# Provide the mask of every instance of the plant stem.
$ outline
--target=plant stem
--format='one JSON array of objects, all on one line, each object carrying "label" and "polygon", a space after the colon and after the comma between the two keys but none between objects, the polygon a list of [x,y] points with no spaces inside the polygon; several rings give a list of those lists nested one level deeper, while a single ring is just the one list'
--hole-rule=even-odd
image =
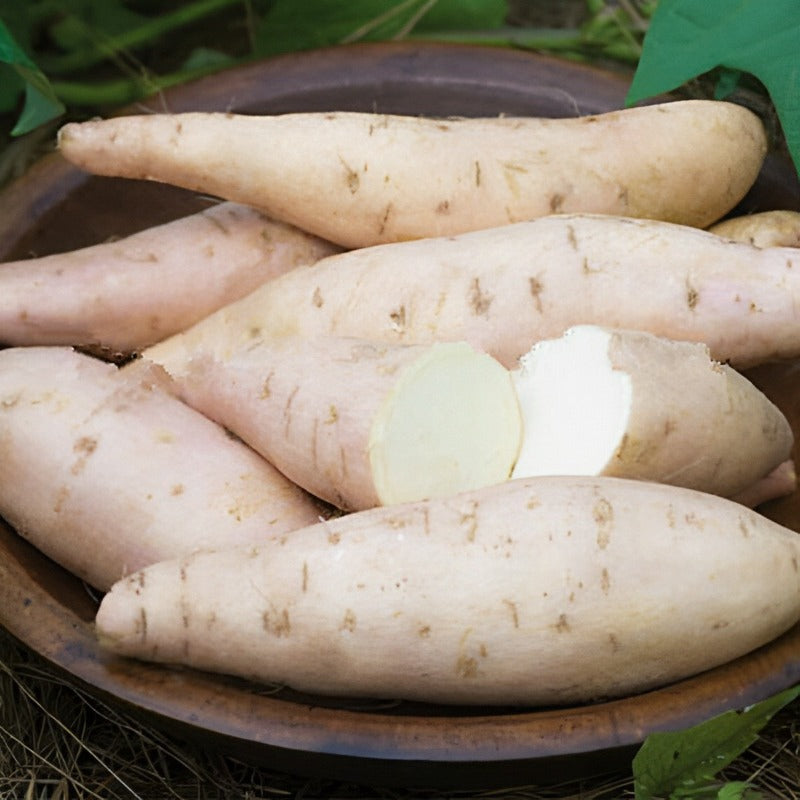
[{"label": "plant stem", "polygon": [[232,5],[241,3],[243,0],[197,0],[179,8],[172,12],[148,21],[138,27],[112,37],[100,38],[85,48],[53,58],[39,57],[39,64],[48,75],[60,75],[88,68],[107,59],[120,51],[137,47],[181,27],[192,23]]},{"label": "plant stem", "polygon": [[79,108],[109,107],[128,104],[173,86],[187,82],[220,70],[216,65],[203,68],[191,70],[180,70],[160,76],[146,76],[96,83],[61,81],[53,81],[52,86],[57,97],[68,107]]}]

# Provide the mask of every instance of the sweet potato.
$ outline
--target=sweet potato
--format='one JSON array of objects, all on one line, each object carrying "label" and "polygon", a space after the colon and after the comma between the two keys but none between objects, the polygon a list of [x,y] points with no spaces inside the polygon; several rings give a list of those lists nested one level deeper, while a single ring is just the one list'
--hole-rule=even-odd
[{"label": "sweet potato", "polygon": [[117,583],[101,604],[95,622],[102,645],[120,654],[244,676],[321,694],[399,698],[446,703],[546,705],[583,702],[644,691],[725,663],[766,643],[795,624],[800,616],[800,539],[797,534],[734,502],[696,491],[642,481],[608,478],[549,477],[517,480],[438,501],[379,508],[334,519],[252,547],[204,553],[151,566]]},{"label": "sweet potato", "polygon": [[731,497],[749,488],[790,458],[794,435],[786,417],[765,395],[740,373],[711,359],[705,344],[673,341],[642,332],[581,325],[569,329],[561,338],[540,341],[522,358],[520,367],[512,373],[519,397],[525,433],[513,477],[554,474],[605,475],[659,481]]},{"label": "sweet potato", "polygon": [[793,459],[787,459],[765,476],[743,490],[732,496],[732,500],[748,506],[754,508],[766,502],[792,494],[797,488],[797,476],[795,464]]},{"label": "sweet potato", "polygon": [[557,337],[576,323],[647,331],[666,338],[707,343],[712,358],[741,368],[765,361],[800,355],[800,328],[795,321],[800,302],[800,255],[795,248],[765,248],[729,241],[708,232],[664,222],[598,215],[554,215],[536,220],[449,237],[382,245],[332,256],[278,278],[206,318],[191,329],[147,350],[148,357],[177,373],[202,341],[215,341],[218,352],[262,339],[296,334],[354,336],[397,342],[463,340],[485,350],[510,369],[539,340]]},{"label": "sweet potato", "polygon": [[165,182],[259,207],[269,214],[348,248],[423,237],[451,235],[559,212],[590,212],[654,218],[705,228],[728,212],[752,186],[766,154],[766,135],[759,117],[739,105],[708,100],[686,100],[569,119],[511,118],[471,119],[432,119],[352,112],[290,114],[267,116],[215,113],[194,113],[129,116],[65,125],[59,132],[59,150],[69,161],[93,173]]},{"label": "sweet potato", "polygon": [[340,250],[336,246],[239,204],[220,203],[202,212],[116,240],[69,252],[0,264],[0,342],[7,345],[70,345],[96,348],[102,351],[126,353],[143,348],[184,329],[218,308],[247,294],[263,282],[300,264],[308,264]]},{"label": "sweet potato", "polygon": [[788,210],[771,210],[743,216],[736,216],[721,221],[709,227],[709,231],[718,235],[738,241],[746,242],[758,247],[800,247],[800,212]]},{"label": "sweet potato", "polygon": [[321,506],[239,441],[170,394],[164,372],[153,367],[124,370],[61,346],[0,349],[0,513],[17,531],[54,560],[102,591],[127,573],[152,562],[189,553],[198,548],[256,541],[268,533],[288,531],[319,520]]},{"label": "sweet potato", "polygon": [[181,397],[190,405],[226,427],[303,488],[342,509],[351,510],[451,494],[509,479],[520,446],[521,428],[519,405],[509,372],[495,360],[463,343],[436,343],[432,345],[401,345],[331,337],[310,340],[291,336],[274,342],[263,341],[218,359],[211,348],[195,355],[186,373],[176,380]]}]

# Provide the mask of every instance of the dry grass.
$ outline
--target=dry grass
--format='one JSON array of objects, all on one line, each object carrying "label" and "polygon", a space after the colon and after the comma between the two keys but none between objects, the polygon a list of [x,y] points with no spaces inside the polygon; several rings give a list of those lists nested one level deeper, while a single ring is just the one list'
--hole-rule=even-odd
[{"label": "dry grass", "polygon": [[[315,798],[382,798],[386,800],[416,800],[420,798],[503,798],[523,800],[609,800],[633,797],[631,777],[626,775],[545,787],[524,786],[472,793],[463,791],[437,792],[381,788],[307,779],[258,768],[177,740],[142,724],[63,680],[52,668],[0,630],[0,800],[72,800],[79,798],[162,800],[273,799],[311,800]],[[767,799],[800,800],[800,710],[796,703],[777,716],[756,745],[730,767],[723,776],[728,780],[751,780]]]}]

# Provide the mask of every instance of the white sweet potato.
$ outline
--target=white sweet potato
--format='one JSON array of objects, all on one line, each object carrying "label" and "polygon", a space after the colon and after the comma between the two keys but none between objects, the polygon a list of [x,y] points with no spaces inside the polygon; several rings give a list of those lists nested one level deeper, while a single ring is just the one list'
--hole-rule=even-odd
[{"label": "white sweet potato", "polygon": [[69,161],[93,173],[161,181],[259,207],[271,215],[349,248],[424,237],[451,235],[561,212],[592,212],[652,218],[704,227],[718,220],[738,202],[754,182],[766,153],[766,133],[758,117],[740,105],[708,100],[686,100],[569,119],[511,118],[471,119],[432,119],[352,112],[291,114],[264,116],[211,113],[192,113],[130,116],[65,125],[59,132],[59,150]]},{"label": "white sweet potato", "polygon": [[351,510],[446,495],[508,480],[519,450],[522,424],[517,397],[509,372],[491,357],[463,343],[435,343],[431,345],[398,345],[356,339],[287,337],[273,342],[263,341],[217,359],[211,348],[195,355],[184,374],[176,379],[180,396],[194,408],[226,427],[303,488],[342,509]]},{"label": "white sweet potato", "polygon": [[735,501],[754,508],[766,502],[792,494],[797,488],[797,478],[796,467],[793,459],[787,459],[765,476],[730,498]]},{"label": "white sweet potato", "polygon": [[712,358],[741,368],[765,361],[800,355],[800,256],[795,248],[760,248],[724,239],[709,232],[664,222],[598,215],[554,215],[536,220],[450,237],[382,245],[332,256],[277,278],[205,319],[186,332],[149,348],[146,355],[175,373],[203,341],[215,341],[218,353],[263,339],[296,334],[354,336],[397,342],[463,340],[487,351],[510,369],[539,340],[558,337],[572,325],[588,324],[647,331],[666,338],[707,343]]},{"label": "white sweet potato", "polygon": [[164,372],[153,367],[124,370],[61,346],[0,349],[0,514],[22,535],[51,558],[102,591],[127,573],[155,561],[187,554],[198,548],[256,541],[271,532],[285,532],[319,520],[321,506],[243,444],[169,393]]},{"label": "white sweet potato", "polygon": [[447,703],[548,705],[584,702],[648,690],[725,663],[766,643],[795,624],[800,616],[800,539],[797,534],[736,503],[712,495],[654,483],[611,478],[551,477],[517,480],[443,500],[374,509],[345,516],[251,547],[205,553],[154,565],[117,583],[101,604],[95,622],[101,643],[119,654],[255,678],[321,694],[399,698]]},{"label": "white sweet potato", "polygon": [[569,329],[562,337],[540,341],[524,356],[513,374],[523,416],[524,435],[513,477],[544,475],[602,475],[658,481],[731,497],[753,486],[792,456],[793,432],[785,415],[742,374],[710,358],[705,344],[673,341],[642,332],[581,325]]},{"label": "white sweet potato", "polygon": [[215,310],[249,293],[263,282],[296,267],[340,251],[338,247],[284,223],[273,221],[255,210],[232,203],[220,203],[205,211],[119,239],[70,252],[0,264],[0,343],[7,345],[68,345],[97,348],[102,351],[126,353],[151,345],[192,325]]},{"label": "white sweet potato", "polygon": [[789,210],[770,210],[748,215],[732,217],[721,221],[709,227],[709,231],[723,237],[751,244],[757,247],[800,247],[800,212]]}]

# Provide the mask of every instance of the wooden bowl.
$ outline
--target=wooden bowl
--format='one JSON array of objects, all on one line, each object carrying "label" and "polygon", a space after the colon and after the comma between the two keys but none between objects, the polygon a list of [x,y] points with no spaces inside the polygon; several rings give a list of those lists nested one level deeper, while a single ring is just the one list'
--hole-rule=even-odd
[{"label": "wooden bowl", "polygon": [[[162,728],[246,760],[278,770],[366,784],[470,788],[556,781],[628,767],[636,748],[650,732],[684,728],[726,710],[754,703],[800,681],[800,625],[770,644],[730,664],[652,692],[601,704],[556,709],[451,707],[335,701],[284,691],[272,693],[238,680],[124,660],[99,650],[92,631],[97,602],[78,580],[40,554],[0,520],[0,624],[79,685]],[[345,109],[432,115],[529,114],[554,117],[603,112],[623,105],[629,76],[515,51],[447,45],[382,44],[349,46],[278,58],[238,68],[165,93],[147,105],[154,110],[226,110],[268,113]],[[206,207],[192,193],[158,184],[86,176],[53,154],[43,159],[1,195],[0,259],[7,260],[77,248],[144,228]],[[790,163],[770,155],[758,181],[736,212],[800,207],[800,190]],[[751,376],[779,404],[800,434],[800,373],[795,363],[757,369]],[[796,495],[762,508],[766,514],[800,531],[800,498]]]}]

